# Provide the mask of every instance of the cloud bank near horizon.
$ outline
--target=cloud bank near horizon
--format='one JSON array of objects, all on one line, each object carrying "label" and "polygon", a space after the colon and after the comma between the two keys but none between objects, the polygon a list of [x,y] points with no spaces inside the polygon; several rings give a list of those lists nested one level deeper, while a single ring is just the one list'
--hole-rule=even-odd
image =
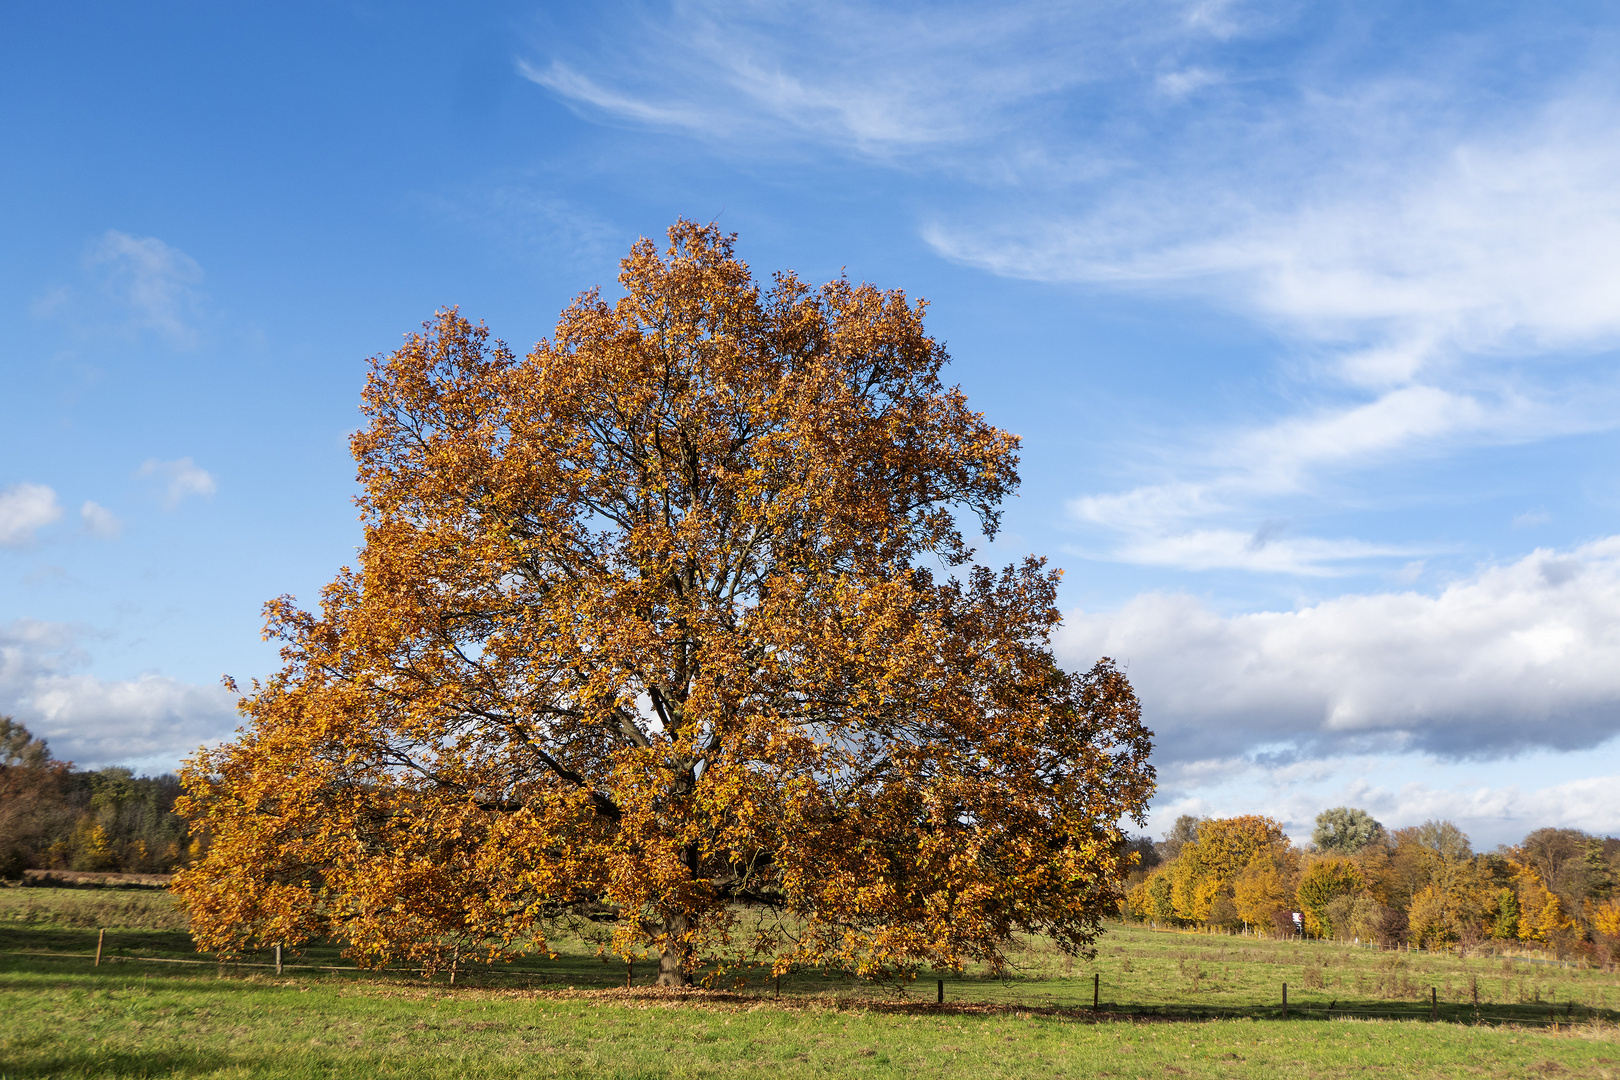
[{"label": "cloud bank near horizon", "polygon": [[1263,748],[1272,759],[1416,751],[1451,760],[1504,757],[1531,749],[1586,750],[1620,734],[1620,537],[1610,537],[1567,552],[1540,549],[1510,564],[1490,566],[1431,595],[1413,591],[1340,596],[1293,610],[1221,615],[1190,595],[1162,593],[1141,594],[1115,612],[1069,614],[1056,642],[1059,655],[1078,668],[1105,654],[1126,666],[1159,736],[1159,759],[1174,762],[1226,758]]},{"label": "cloud bank near horizon", "polygon": [[129,679],[101,679],[78,670],[88,663],[87,640],[96,636],[85,628],[59,622],[19,619],[0,625],[0,714],[10,715],[49,742],[53,755],[83,768],[125,765],[167,771],[202,745],[225,738],[236,728],[235,697],[222,687],[199,686],[151,672]]}]

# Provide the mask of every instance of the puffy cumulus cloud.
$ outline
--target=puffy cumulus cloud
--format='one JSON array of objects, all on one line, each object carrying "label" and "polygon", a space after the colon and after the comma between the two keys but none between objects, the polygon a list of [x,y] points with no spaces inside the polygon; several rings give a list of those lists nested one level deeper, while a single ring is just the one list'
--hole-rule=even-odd
[{"label": "puffy cumulus cloud", "polygon": [[63,514],[55,492],[50,486],[23,482],[0,490],[0,546],[20,546],[32,541],[37,530],[56,521]]},{"label": "puffy cumulus cloud", "polygon": [[89,660],[82,643],[88,633],[82,627],[25,619],[0,625],[0,713],[9,714],[49,741],[55,756],[89,768],[118,764],[145,764],[169,768],[202,744],[224,738],[235,728],[234,697],[221,687],[199,686],[151,673],[127,680],[104,680],[79,671]]},{"label": "puffy cumulus cloud", "polygon": [[1159,758],[1184,762],[1258,755],[1275,763],[1332,753],[1419,750],[1450,758],[1504,755],[1529,747],[1577,748],[1594,746],[1620,731],[1620,536],[1562,553],[1541,549],[1510,565],[1490,567],[1434,596],[1408,592],[1339,597],[1293,611],[1221,615],[1189,595],[1147,593],[1111,613],[1074,613],[1059,634],[1059,653],[1074,668],[1107,654],[1126,665],[1159,738]]},{"label": "puffy cumulus cloud", "polygon": [[189,456],[172,461],[147,460],[137,471],[137,477],[159,479],[164,483],[163,504],[166,509],[174,509],[187,496],[210,496],[214,494],[217,486],[214,477],[195,463]]}]

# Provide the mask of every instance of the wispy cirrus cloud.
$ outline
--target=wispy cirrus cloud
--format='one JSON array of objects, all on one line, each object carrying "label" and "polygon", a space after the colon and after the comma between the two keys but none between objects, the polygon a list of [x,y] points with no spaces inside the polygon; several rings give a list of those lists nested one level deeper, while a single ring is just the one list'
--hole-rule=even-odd
[{"label": "wispy cirrus cloud", "polygon": [[[1201,5],[1176,2],[1137,4],[1036,3],[915,5],[858,3],[730,5],[688,0],[661,11],[638,6],[616,12],[613,37],[563,51],[551,40],[519,64],[519,73],[590,114],[722,140],[745,136],[749,153],[806,141],[884,160],[935,155],[1007,137],[1009,113],[1041,102],[1063,111],[1054,94],[1111,80],[1132,79],[1151,87],[1154,75],[1141,76],[1140,68],[1171,65],[1181,42],[1233,33],[1238,24],[1200,18]],[[1213,77],[1183,75],[1183,93]],[[1029,125],[1014,121],[1020,135]]]},{"label": "wispy cirrus cloud", "polygon": [[1291,333],[1341,347],[1337,374],[1355,385],[1378,387],[1402,383],[1464,355],[1481,361],[1612,346],[1620,337],[1620,314],[1611,301],[1620,280],[1620,151],[1611,137],[1620,127],[1620,94],[1594,87],[1581,96],[1555,100],[1509,126],[1483,119],[1461,130],[1437,131],[1432,146],[1364,145],[1360,157],[1335,156],[1335,170],[1314,170],[1289,157],[1269,171],[1216,160],[1203,176],[1176,168],[1138,184],[1109,190],[1071,210],[1059,198],[985,224],[938,221],[925,234],[942,254],[1000,273],[1049,280],[1179,289],[1243,308]]},{"label": "wispy cirrus cloud", "polygon": [[1195,570],[1233,568],[1284,574],[1331,575],[1426,553],[1422,546],[1367,543],[1350,538],[1296,536],[1264,525],[1287,515],[1270,507],[1310,496],[1325,476],[1336,476],[1419,455],[1439,455],[1469,445],[1512,442],[1599,428],[1609,423],[1606,405],[1620,395],[1591,390],[1583,400],[1529,402],[1510,388],[1484,387],[1468,392],[1410,383],[1366,401],[1321,407],[1248,429],[1193,431],[1144,459],[1167,477],[1121,491],[1076,497],[1067,504],[1070,518],[1103,538],[1085,554],[1122,561]]},{"label": "wispy cirrus cloud", "polygon": [[[1147,466],[1139,488],[1081,495],[1075,518],[1106,536],[1086,550],[1102,557],[1176,565],[1312,574],[1376,555],[1357,538],[1298,537],[1259,556],[1245,541],[1282,496],[1315,497],[1328,478],[1375,470],[1398,455],[1438,454],[1614,427],[1620,380],[1591,356],[1619,347],[1620,93],[1606,56],[1615,25],[1596,8],[1562,12],[1556,34],[1526,12],[1472,10],[1435,24],[1431,13],[1395,4],[1202,3],[1097,4],[732,6],[702,3],[631,9],[612,41],[537,52],[522,72],[587,115],[695,135],[725,154],[767,159],[812,148],[888,168],[907,185],[923,239],[943,257],[1004,276],[1164,297],[1235,313],[1273,330],[1288,354],[1271,412],[1126,451]],[[1123,515],[1132,505],[1182,503],[1182,514],[1151,519]]]},{"label": "wispy cirrus cloud", "polygon": [[1310,496],[1330,477],[1379,468],[1392,459],[1613,429],[1620,421],[1620,381],[1604,358],[1620,347],[1620,182],[1620,95],[1556,100],[1514,127],[1452,132],[1450,144],[1380,163],[1354,162],[1340,175],[1247,178],[1215,168],[1208,177],[1175,173],[1139,190],[1112,190],[1076,217],[1055,205],[996,225],[934,223],[925,234],[941,254],[1006,275],[1130,290],[1163,290],[1239,311],[1274,328],[1300,358],[1290,372],[1292,413],[1268,422],[1189,431],[1143,459],[1159,462],[1168,476],[1122,492],[1085,494],[1070,505],[1077,520],[1115,534],[1096,553],[1120,559],[1201,568],[1218,565],[1286,572],[1320,572],[1320,560],[1261,560],[1226,542],[1227,559],[1210,559],[1209,544],[1187,541],[1268,513],[1279,496]]}]

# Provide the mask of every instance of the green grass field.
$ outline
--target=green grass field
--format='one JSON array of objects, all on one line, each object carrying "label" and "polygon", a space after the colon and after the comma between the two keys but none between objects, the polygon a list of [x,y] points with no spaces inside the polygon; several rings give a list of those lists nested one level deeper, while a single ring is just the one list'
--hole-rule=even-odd
[{"label": "green grass field", "polygon": [[[558,940],[559,960],[459,971],[457,985],[411,972],[332,971],[311,967],[224,969],[194,953],[166,895],[66,890],[2,890],[0,894],[0,1076],[369,1077],[833,1077],[848,1076],[1073,1077],[1620,1076],[1620,978],[1613,973],[1505,958],[1380,953],[1334,945],[1111,928],[1094,963],[1068,960],[1038,940],[1024,945],[1015,977],[999,981],[975,972],[946,979],[947,1006],[935,1006],[932,979],[903,994],[810,971],[785,977],[779,1002],[765,979],[731,992],[662,992],[640,985],[626,991],[622,963],[603,963],[586,937]],[[109,928],[102,966],[92,967],[97,922],[115,916],[127,925]],[[336,967],[336,951],[318,948],[298,963]],[[1090,1014],[1093,973],[1101,979],[1103,1012]],[[1439,997],[1441,1023],[1430,1022],[1429,986]],[[1282,982],[1289,983],[1290,1019],[1278,1009]],[[200,964],[156,963],[139,957],[208,961]],[[1471,990],[1479,990],[1481,1023],[1476,1023]]]}]

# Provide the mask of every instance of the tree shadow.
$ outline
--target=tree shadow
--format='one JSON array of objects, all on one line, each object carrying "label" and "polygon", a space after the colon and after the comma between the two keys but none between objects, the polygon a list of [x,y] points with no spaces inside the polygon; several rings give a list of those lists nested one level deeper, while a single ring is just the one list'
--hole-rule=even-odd
[{"label": "tree shadow", "polygon": [[182,1077],[211,1075],[230,1067],[255,1069],[255,1065],[270,1065],[269,1061],[260,1062],[220,1053],[187,1049],[163,1050],[105,1050],[83,1047],[78,1048],[62,1046],[38,1052],[27,1060],[10,1060],[3,1066],[6,1078],[61,1077],[160,1076]]}]

